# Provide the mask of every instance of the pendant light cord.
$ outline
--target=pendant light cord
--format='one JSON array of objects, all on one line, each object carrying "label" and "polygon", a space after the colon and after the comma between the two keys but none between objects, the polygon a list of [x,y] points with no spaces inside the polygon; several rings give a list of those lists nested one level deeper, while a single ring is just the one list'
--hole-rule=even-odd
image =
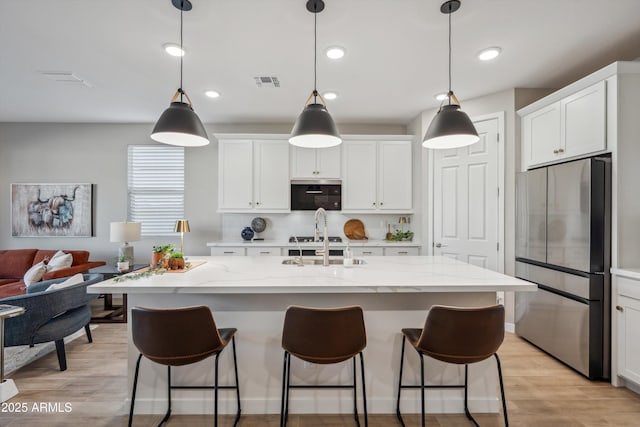
[{"label": "pendant light cord", "polygon": [[[448,102],[451,106],[451,98],[453,94],[451,87],[451,80],[452,78],[451,69],[452,45],[451,47],[452,42],[451,31],[451,17],[452,13],[449,9],[448,20],[448,42],[449,46],[448,55],[448,68],[449,66],[448,75],[449,79],[448,96]],[[448,6],[451,8],[451,5]]]},{"label": "pendant light cord", "polygon": [[183,102],[183,88],[182,90],[183,82],[183,58],[184,54],[183,45],[183,13],[184,5],[182,2],[180,13],[180,51],[181,49],[180,56],[180,86],[179,90],[180,94],[180,102]]},{"label": "pendant light cord", "polygon": [[317,94],[318,96],[317,87],[317,13],[318,15],[317,7],[317,3],[314,3],[314,89],[313,93],[314,97],[314,104],[317,104]]}]

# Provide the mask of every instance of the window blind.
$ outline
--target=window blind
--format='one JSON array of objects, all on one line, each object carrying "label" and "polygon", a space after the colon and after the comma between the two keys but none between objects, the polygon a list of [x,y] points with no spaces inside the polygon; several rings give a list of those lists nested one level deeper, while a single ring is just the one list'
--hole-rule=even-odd
[{"label": "window blind", "polygon": [[175,221],[184,218],[184,147],[180,147],[160,145],[128,145],[128,215],[130,221],[141,222],[141,236],[159,236],[174,235]]}]

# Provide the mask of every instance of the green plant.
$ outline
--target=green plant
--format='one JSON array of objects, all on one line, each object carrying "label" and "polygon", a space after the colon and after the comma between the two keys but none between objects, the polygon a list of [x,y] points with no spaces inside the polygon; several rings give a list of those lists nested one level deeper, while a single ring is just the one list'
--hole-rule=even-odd
[{"label": "green plant", "polygon": [[182,252],[174,252],[171,254],[171,258],[182,258],[184,257]]},{"label": "green plant", "polygon": [[412,240],[414,233],[411,231],[407,231],[405,232],[398,230],[391,236],[389,240],[394,241]]},{"label": "green plant", "polygon": [[118,262],[127,262],[128,260],[124,255],[120,255],[118,258]]},{"label": "green plant", "polygon": [[169,252],[170,253],[174,251],[174,245],[172,244],[169,244],[165,245],[152,246],[152,251],[156,253],[165,253]]}]

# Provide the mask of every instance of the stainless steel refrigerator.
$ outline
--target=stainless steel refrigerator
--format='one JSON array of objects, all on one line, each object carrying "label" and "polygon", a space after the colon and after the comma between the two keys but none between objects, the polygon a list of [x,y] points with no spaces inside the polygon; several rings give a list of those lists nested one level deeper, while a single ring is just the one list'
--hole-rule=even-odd
[{"label": "stainless steel refrigerator", "polygon": [[610,378],[610,195],[611,177],[610,158],[600,156],[531,170],[518,174],[516,185],[516,276],[538,284],[537,293],[516,293],[516,333],[543,350],[591,379]]}]

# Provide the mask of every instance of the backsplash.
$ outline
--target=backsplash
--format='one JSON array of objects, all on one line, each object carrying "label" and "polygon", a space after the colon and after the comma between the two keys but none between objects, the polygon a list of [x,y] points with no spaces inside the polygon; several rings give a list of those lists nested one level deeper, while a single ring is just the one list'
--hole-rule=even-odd
[{"label": "backsplash", "polygon": [[[291,235],[304,236],[314,236],[314,212],[298,211],[284,214],[222,214],[222,240],[226,242],[242,241],[241,231],[244,227],[251,226],[252,219],[259,216],[268,221],[265,231],[256,236],[268,240],[287,241]],[[394,215],[366,214],[350,215],[329,211],[327,216],[328,222],[328,231],[330,236],[339,236],[346,240],[343,230],[345,222],[356,217],[363,222],[368,238],[374,240],[383,240],[387,232],[387,224],[391,224],[391,232],[401,228],[405,231],[412,230],[413,215]],[[408,224],[399,224],[399,216],[405,216],[409,222]],[[322,234],[322,224],[319,232]],[[420,238],[416,235],[414,241]]]}]

